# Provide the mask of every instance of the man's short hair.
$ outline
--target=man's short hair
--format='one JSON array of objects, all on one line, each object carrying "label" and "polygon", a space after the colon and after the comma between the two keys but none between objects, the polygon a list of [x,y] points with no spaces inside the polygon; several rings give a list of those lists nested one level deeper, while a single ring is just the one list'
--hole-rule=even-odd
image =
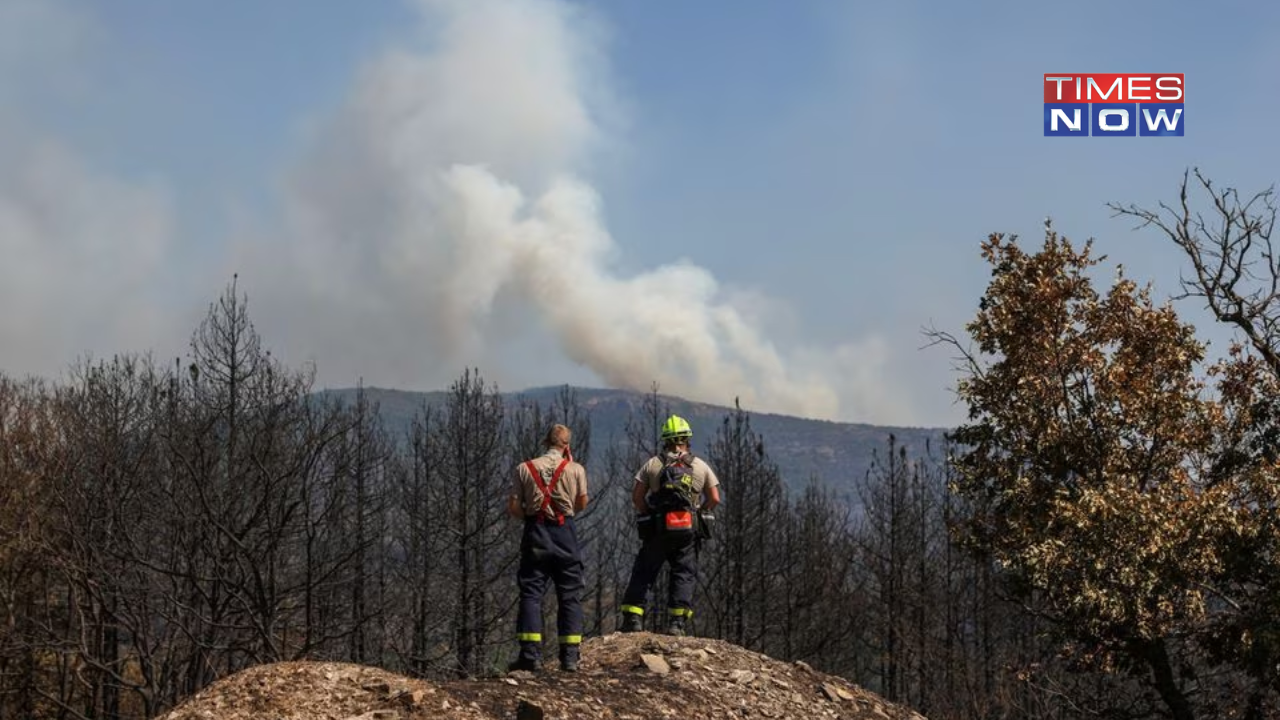
[{"label": "man's short hair", "polygon": [[571,436],[571,431],[567,426],[558,423],[551,426],[546,435],[543,441],[544,446],[551,448],[559,447],[561,448],[566,447],[570,444]]}]

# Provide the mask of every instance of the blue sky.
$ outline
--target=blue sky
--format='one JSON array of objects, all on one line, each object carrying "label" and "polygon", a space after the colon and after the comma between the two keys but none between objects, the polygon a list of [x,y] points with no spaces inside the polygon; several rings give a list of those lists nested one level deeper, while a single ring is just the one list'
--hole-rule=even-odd
[{"label": "blue sky", "polygon": [[[1047,214],[1069,238],[1088,238],[1165,298],[1183,263],[1172,244],[1109,215],[1108,200],[1149,205],[1173,197],[1184,168],[1198,166],[1219,181],[1253,193],[1276,181],[1280,8],[1261,3],[1127,3],[567,2],[509,0],[355,3],[0,0],[0,134],[0,302],[22,311],[0,321],[0,370],[54,375],[78,354],[139,350],[178,355],[203,310],[237,271],[264,339],[291,362],[316,361],[321,384],[435,388],[474,363],[506,389],[554,383],[659,385],[673,392],[724,404],[740,393],[748,407],[866,422],[942,425],[962,420],[946,350],[922,349],[926,324],[961,333],[989,276],[977,248],[989,231],[1010,232],[1036,242]],[[1043,138],[1040,82],[1045,72],[1185,72],[1186,138]],[[571,293],[546,289],[563,281],[583,286]],[[680,294],[686,305],[649,296]]]}]

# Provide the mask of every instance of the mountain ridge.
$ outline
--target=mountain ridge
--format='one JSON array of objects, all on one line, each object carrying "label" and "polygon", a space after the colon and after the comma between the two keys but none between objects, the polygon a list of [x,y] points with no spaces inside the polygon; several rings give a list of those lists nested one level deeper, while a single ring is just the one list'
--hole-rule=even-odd
[{"label": "mountain ridge", "polygon": [[[752,430],[760,437],[768,454],[781,470],[784,482],[792,492],[798,492],[813,478],[835,491],[838,496],[850,496],[858,480],[873,468],[876,456],[885,457],[890,437],[914,459],[930,454],[938,460],[945,434],[952,428],[920,426],[892,426],[806,418],[776,413],[758,412],[744,406]],[[590,416],[593,447],[624,441],[626,417],[639,413],[650,393],[628,390],[555,384],[499,393],[509,408],[524,399],[546,406],[564,391],[571,391]],[[446,399],[449,391],[417,391],[367,386],[363,388],[367,402],[376,405],[387,428],[394,436],[403,437],[416,413],[426,406],[440,406]],[[689,400],[679,396],[657,393],[659,404],[689,420],[694,430],[694,451],[706,453],[721,423],[735,411],[732,406]],[[320,390],[316,394],[352,403],[359,389],[350,387]]]}]

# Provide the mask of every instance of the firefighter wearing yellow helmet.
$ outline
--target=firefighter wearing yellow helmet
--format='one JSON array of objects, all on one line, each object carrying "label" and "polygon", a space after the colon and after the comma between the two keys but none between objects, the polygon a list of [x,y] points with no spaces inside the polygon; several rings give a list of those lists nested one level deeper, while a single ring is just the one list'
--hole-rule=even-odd
[{"label": "firefighter wearing yellow helmet", "polygon": [[712,468],[690,450],[692,428],[684,418],[673,414],[660,426],[662,452],[646,461],[636,473],[632,496],[642,545],[634,561],[629,583],[621,603],[623,633],[642,630],[649,591],[665,563],[669,566],[667,631],[674,635],[684,635],[693,612],[692,598],[697,576],[697,549],[699,541],[708,536],[709,513],[720,503],[719,482]]}]

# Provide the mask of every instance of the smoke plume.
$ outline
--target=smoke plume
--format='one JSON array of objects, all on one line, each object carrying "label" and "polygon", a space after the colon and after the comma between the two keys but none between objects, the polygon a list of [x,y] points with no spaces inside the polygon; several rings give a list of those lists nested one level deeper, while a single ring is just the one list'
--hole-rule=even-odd
[{"label": "smoke plume", "polygon": [[239,221],[234,238],[210,247],[208,229],[186,227],[176,208],[205,208],[218,199],[185,196],[163,179],[143,183],[105,167],[48,121],[94,82],[96,40],[105,31],[84,6],[63,0],[14,0],[0,4],[0,192],[0,372],[54,376],[82,355],[155,350],[162,359],[180,351],[201,312],[236,272],[264,341],[291,365],[314,360],[324,386],[370,385],[437,390],[473,365],[508,390],[534,384],[597,384],[646,390],[655,382],[663,392],[725,405],[739,396],[746,408],[822,418],[909,422],[913,419],[885,380],[888,352],[878,337],[828,348],[803,345],[781,302],[749,289],[726,287],[707,269],[677,257],[657,265],[643,252],[644,238],[614,239],[607,226],[604,201],[591,182],[597,164],[625,145],[625,115],[608,70],[606,28],[582,6],[558,0],[415,0],[416,24],[360,69],[338,106],[315,111],[293,159],[277,179],[278,195]]},{"label": "smoke plume", "polygon": [[[646,390],[655,381],[663,392],[721,404],[739,397],[747,408],[825,418],[900,419],[883,384],[884,347],[876,339],[827,351],[776,347],[754,316],[739,306],[708,270],[680,260],[639,272],[623,272],[621,249],[605,227],[601,198],[588,182],[591,159],[607,146],[619,105],[609,93],[601,27],[575,7],[549,0],[421,0],[421,36],[382,55],[365,67],[345,103],[321,123],[307,154],[286,180],[286,227],[278,240],[245,247],[238,266],[269,275],[264,282],[242,272],[290,354],[316,358],[324,377],[364,377],[384,386],[437,387],[469,364],[486,370],[539,364],[542,351],[553,350],[612,386]],[[548,371],[545,384],[561,382]]]}]

